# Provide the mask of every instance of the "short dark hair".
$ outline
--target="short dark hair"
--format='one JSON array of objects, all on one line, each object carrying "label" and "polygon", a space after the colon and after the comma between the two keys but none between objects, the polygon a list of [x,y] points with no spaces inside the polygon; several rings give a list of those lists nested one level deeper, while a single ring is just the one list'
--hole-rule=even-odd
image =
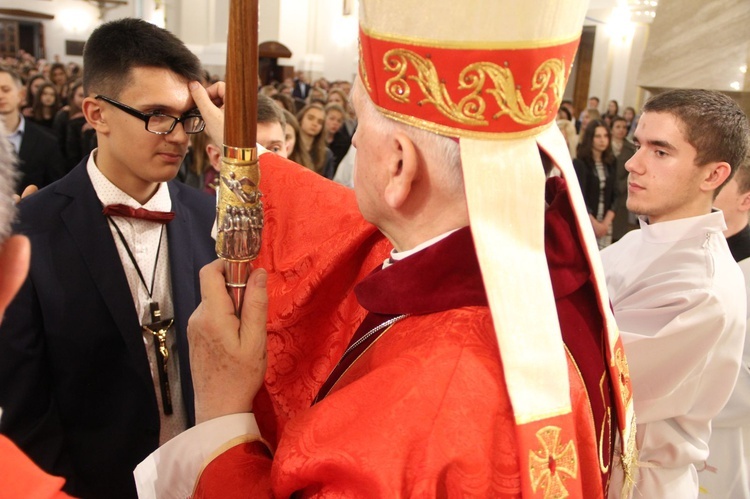
[{"label": "short dark hair", "polygon": [[589,96],[589,100],[596,100],[597,103],[600,103],[600,99],[599,98],[595,96],[591,96],[590,98]]},{"label": "short dark hair", "polygon": [[613,128],[615,123],[619,121],[625,122],[627,125],[627,120],[622,116],[621,116],[617,115],[619,116],[614,116],[611,120],[611,128]]},{"label": "short dark hair", "polygon": [[270,95],[270,99],[280,102],[285,110],[289,111],[291,113],[295,113],[296,110],[293,98],[288,95],[280,93],[278,93],[271,96]]},{"label": "short dark hair", "polygon": [[561,106],[558,110],[558,112],[562,112],[566,115],[566,119],[569,121],[572,121],[572,115],[568,109],[564,107]]},{"label": "short dark hair", "polygon": [[271,98],[265,95],[258,94],[257,109],[257,123],[273,123],[278,122],[284,130],[286,124],[286,120],[280,108],[274,102]]},{"label": "short dark hair", "polygon": [[[735,177],[738,187],[738,193],[742,194],[750,192],[750,150],[748,150],[744,159],[739,165],[736,170]],[[750,144],[748,146],[750,149]]]},{"label": "short dark hair", "polygon": [[94,31],[85,44],[83,57],[84,75],[84,90],[87,94],[94,93],[103,93],[116,98],[129,82],[132,69],[138,67],[151,67],[167,69],[190,81],[200,81],[203,74],[200,61],[178,38],[168,31],[140,19],[126,18],[104,23]]},{"label": "short dark hair", "polygon": [[643,112],[664,113],[670,114],[679,119],[685,140],[696,149],[696,165],[701,166],[711,162],[727,162],[734,172],[745,158],[747,151],[747,139],[750,133],[747,117],[737,103],[729,97],[717,91],[688,89],[678,89],[664,92],[653,97],[644,105]]}]

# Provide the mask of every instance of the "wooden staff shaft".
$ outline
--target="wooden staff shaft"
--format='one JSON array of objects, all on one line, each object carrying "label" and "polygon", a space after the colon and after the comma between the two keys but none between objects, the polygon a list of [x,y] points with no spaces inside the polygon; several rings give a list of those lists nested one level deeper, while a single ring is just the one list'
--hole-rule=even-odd
[{"label": "wooden staff shaft", "polygon": [[258,0],[231,0],[227,48],[224,143],[217,208],[217,253],[225,262],[225,276],[227,287],[235,306],[235,312],[239,317],[244,295],[246,282],[251,269],[250,262],[256,258],[260,249],[263,214],[258,187],[260,179],[256,150],[258,61]]}]

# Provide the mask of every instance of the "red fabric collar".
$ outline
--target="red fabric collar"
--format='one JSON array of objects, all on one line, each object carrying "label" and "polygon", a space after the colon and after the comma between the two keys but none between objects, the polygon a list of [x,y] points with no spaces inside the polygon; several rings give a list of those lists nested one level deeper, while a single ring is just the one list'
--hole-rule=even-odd
[{"label": "red fabric collar", "polygon": [[377,269],[357,285],[354,290],[360,304],[370,312],[386,315],[415,314],[428,314],[472,305],[487,306],[487,300],[469,227],[464,227],[431,246],[415,254],[394,263],[386,269]]},{"label": "red fabric collar", "polygon": [[[487,306],[487,299],[471,233],[469,227],[464,227],[426,249],[397,262],[385,269],[378,268],[355,287],[355,293],[360,304],[371,313],[386,315],[415,314],[429,314],[466,306]],[[590,274],[587,262],[579,241],[579,235],[572,209],[567,196],[567,186],[564,180],[554,176],[547,181],[545,194],[549,205],[545,215],[545,248],[550,270],[555,299],[560,299],[576,291],[588,281]],[[498,257],[502,258],[502,249],[498,249]]]}]

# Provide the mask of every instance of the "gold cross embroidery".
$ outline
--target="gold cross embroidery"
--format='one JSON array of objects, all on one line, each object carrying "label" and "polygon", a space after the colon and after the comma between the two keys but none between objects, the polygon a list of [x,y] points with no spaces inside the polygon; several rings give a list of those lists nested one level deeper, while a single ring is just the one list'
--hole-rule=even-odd
[{"label": "gold cross embroidery", "polygon": [[558,427],[548,426],[539,430],[535,435],[541,444],[541,449],[536,451],[529,451],[529,469],[533,492],[540,488],[544,491],[544,499],[562,499],[569,496],[564,481],[568,478],[577,478],[578,464],[575,446],[572,440],[568,441],[564,446],[559,443],[561,429]]}]

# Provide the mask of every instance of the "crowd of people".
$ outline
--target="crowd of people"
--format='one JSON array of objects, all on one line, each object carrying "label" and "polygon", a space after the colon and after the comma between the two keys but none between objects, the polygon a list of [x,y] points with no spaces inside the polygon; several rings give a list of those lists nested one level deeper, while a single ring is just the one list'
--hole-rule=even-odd
[{"label": "crowd of people", "polygon": [[[86,43],[82,73],[60,64],[40,64],[23,53],[0,72],[0,186],[0,278],[0,490],[14,497],[150,498],[171,497],[535,497],[697,499],[701,490],[712,497],[750,498],[750,346],[746,336],[750,249],[750,123],[735,101],[719,92],[675,89],[651,97],[639,115],[611,101],[603,114],[593,96],[577,121],[571,104],[548,99],[544,126],[500,110],[499,92],[484,91],[478,113],[456,114],[461,91],[443,85],[442,100],[415,75],[398,80],[383,54],[399,54],[428,74],[459,75],[467,63],[511,68],[520,83],[538,73],[518,39],[550,27],[535,16],[507,16],[506,0],[486,2],[480,18],[462,8],[445,17],[443,9],[391,0],[365,1],[361,23],[361,63],[354,83],[297,79],[259,88],[257,112],[260,181],[246,208],[227,207],[225,243],[248,253],[246,231],[260,250],[238,313],[226,289],[224,264],[215,260],[216,187],[226,185],[241,198],[244,178],[219,173],[224,126],[224,82],[209,82],[197,57],[172,33],[139,19],[121,19],[98,26]],[[580,33],[586,5],[564,0],[568,17],[555,20],[559,41]],[[428,15],[425,28],[389,16],[396,8]],[[542,47],[546,56],[572,62],[570,43]],[[32,184],[43,188],[15,203],[10,198]],[[67,145],[77,140],[80,157],[72,164]],[[514,99],[530,99],[529,89],[519,83]],[[58,117],[69,125],[54,131]]]},{"label": "crowd of people", "polygon": [[[81,66],[73,63],[38,61],[21,49],[16,57],[4,58],[1,66],[15,82],[13,101],[7,102],[6,107],[19,109],[18,121],[32,122],[33,135],[43,134],[46,144],[51,144],[50,138],[54,138],[60,154],[47,156],[46,165],[37,164],[41,159],[29,157],[34,154],[19,146],[17,152],[22,160],[22,170],[44,170],[44,177],[36,176],[23,179],[17,187],[20,193],[29,185],[43,187],[65,175],[97,146],[95,131],[86,120],[81,107],[84,96]],[[311,86],[301,71],[295,78],[259,87],[259,95],[271,97],[276,105],[287,112],[281,121],[285,134],[285,156],[327,178],[334,179],[340,163],[350,149],[352,136],[356,128],[356,118],[348,97],[352,83],[344,81],[329,81],[321,77]],[[196,187],[217,186],[213,183],[218,162],[213,162],[214,174],[206,141],[201,135],[191,138],[188,157],[177,178]],[[208,85],[216,79],[203,71],[201,81]],[[17,128],[12,120],[5,123],[6,129],[13,130]],[[275,145],[274,152],[279,152]]]}]

